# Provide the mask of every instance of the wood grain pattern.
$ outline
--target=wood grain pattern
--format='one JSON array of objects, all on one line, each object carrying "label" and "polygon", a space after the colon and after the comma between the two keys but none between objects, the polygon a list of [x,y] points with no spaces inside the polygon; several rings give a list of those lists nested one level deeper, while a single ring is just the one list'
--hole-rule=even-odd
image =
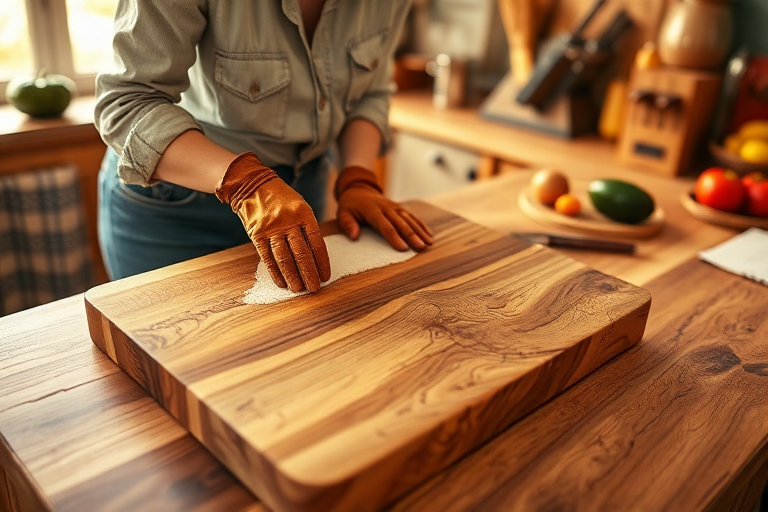
[{"label": "wood grain pattern", "polygon": [[506,512],[542,512],[555,510],[604,512],[623,511],[751,511],[768,476],[768,349],[768,287],[722,271],[701,261],[692,260],[646,286],[655,300],[645,339],[519,422],[492,441],[423,485],[392,508],[391,512],[419,510]]},{"label": "wood grain pattern", "polygon": [[249,492],[131,379],[93,345],[88,335],[82,294],[0,319],[0,463],[11,486],[13,506],[21,512],[51,510],[66,512],[99,511],[119,511],[262,510]]},{"label": "wood grain pattern", "polygon": [[[698,261],[687,263],[647,286],[655,298],[644,342],[609,363],[429,481],[393,506],[393,510],[516,512],[506,505],[522,492],[544,504],[533,512],[561,509],[575,512],[668,510],[753,512],[768,471],[768,463],[762,463],[768,432],[757,420],[768,415],[763,397],[768,393],[768,379],[755,380],[757,364],[768,362],[764,341],[768,336],[768,294],[757,284]],[[127,378],[123,387],[99,376],[118,369],[89,340],[81,295],[0,319],[0,437],[15,454],[14,461],[0,460],[0,466],[29,479],[48,505],[17,508],[21,512],[45,510],[54,511],[267,511],[187,433],[189,452],[175,463],[163,463],[162,453],[173,455],[177,439],[156,448],[154,423],[167,414],[152,400],[147,407],[157,412],[137,418],[121,399],[99,399],[105,392],[115,397],[135,389],[135,396],[147,398],[135,382]],[[137,454],[109,472],[113,478],[103,478],[98,470],[58,493],[51,492],[58,482],[53,474],[36,482],[44,458],[66,477],[70,469],[68,444],[109,446],[114,434],[129,430]],[[58,407],[55,416],[16,415],[12,421],[3,413],[24,403],[57,401],[88,380],[104,393],[78,395],[81,410],[90,406],[98,417],[97,428],[82,429],[78,417]],[[739,358],[746,349],[757,354],[742,362],[752,373],[735,366],[719,376],[700,372],[686,365],[691,350],[732,346]],[[81,462],[89,466],[112,467],[113,451],[104,448]],[[686,461],[714,457],[716,462],[697,465]],[[713,288],[732,298],[724,302],[710,293]],[[732,306],[744,299],[750,311]],[[679,421],[695,413],[700,422]],[[36,441],[45,436],[45,444],[38,448]],[[708,440],[717,438],[716,451]],[[520,487],[530,480],[534,488]],[[13,480],[13,487],[26,487]]]},{"label": "wood grain pattern", "polygon": [[453,461],[641,338],[651,300],[646,291],[591,270],[549,249],[526,244],[422,203],[408,205],[435,229],[437,245],[407,262],[352,276],[315,294],[268,307],[243,305],[241,294],[253,284],[255,251],[249,246],[99,287],[85,294],[93,341],[124,368],[274,510],[375,510]]},{"label": "wood grain pattern", "polygon": [[17,494],[15,487],[5,470],[0,465],[0,511],[5,512],[20,512]]}]

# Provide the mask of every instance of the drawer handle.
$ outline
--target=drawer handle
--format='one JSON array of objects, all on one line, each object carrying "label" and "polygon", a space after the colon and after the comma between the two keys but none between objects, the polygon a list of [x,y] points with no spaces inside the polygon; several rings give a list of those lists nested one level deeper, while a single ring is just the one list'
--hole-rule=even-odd
[{"label": "drawer handle", "polygon": [[430,150],[425,153],[425,160],[429,163],[435,166],[444,168],[446,166],[446,162],[444,156],[439,153],[438,151],[434,150]]}]

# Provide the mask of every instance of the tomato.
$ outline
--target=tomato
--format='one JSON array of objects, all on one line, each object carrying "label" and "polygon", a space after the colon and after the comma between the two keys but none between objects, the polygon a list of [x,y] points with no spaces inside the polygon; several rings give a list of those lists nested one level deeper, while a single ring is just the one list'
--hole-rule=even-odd
[{"label": "tomato", "polygon": [[696,201],[704,205],[721,210],[731,212],[736,212],[741,206],[744,201],[746,194],[745,186],[734,171],[714,167],[708,169],[701,174],[697,180],[695,187],[695,195]]},{"label": "tomato", "polygon": [[742,178],[742,182],[746,189],[746,212],[750,215],[761,217],[768,217],[768,177],[759,172],[754,172]]},{"label": "tomato", "polygon": [[569,187],[567,178],[561,173],[553,169],[544,169],[535,173],[532,178],[530,184],[531,193],[536,200],[548,206],[552,206],[560,195],[568,193]]}]

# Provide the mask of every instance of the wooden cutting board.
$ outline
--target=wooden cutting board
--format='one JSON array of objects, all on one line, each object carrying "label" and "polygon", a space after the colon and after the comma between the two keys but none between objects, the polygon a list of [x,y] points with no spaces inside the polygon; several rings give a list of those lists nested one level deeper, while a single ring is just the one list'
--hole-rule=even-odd
[{"label": "wooden cutting board", "polygon": [[253,286],[257,255],[248,245],[96,287],[85,294],[90,334],[96,345],[144,387],[243,482],[275,511],[373,511],[440,470],[643,337],[651,297],[645,290],[600,273],[547,248],[531,245],[423,203],[413,202],[407,206],[425,220],[435,231],[435,246],[405,262],[346,277],[313,294],[266,306],[243,304],[243,293]]}]

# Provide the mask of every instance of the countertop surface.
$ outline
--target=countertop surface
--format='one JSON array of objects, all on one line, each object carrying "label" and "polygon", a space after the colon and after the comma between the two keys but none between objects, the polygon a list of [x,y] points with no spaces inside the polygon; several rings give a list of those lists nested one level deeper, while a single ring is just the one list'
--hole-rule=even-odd
[{"label": "countertop surface", "polygon": [[[697,252],[729,238],[737,232],[692,219],[678,199],[691,185],[691,180],[662,178],[617,165],[611,146],[599,141],[549,141],[535,133],[519,152],[506,147],[505,140],[518,130],[504,127],[496,138],[476,142],[498,157],[529,166],[566,165],[573,178],[618,177],[642,184],[667,214],[667,225],[659,236],[639,241],[636,256],[571,250],[562,252],[592,267],[649,289],[653,302],[644,339],[392,505],[393,510],[459,511],[560,510],[752,510],[768,477],[768,333],[768,287],[725,272],[696,259]],[[82,296],[76,296],[0,319],[0,505],[12,510],[263,510],[263,506],[173,419],[133,381],[92,344],[88,334]],[[556,231],[527,219],[518,209],[516,198],[531,176],[527,170],[484,181],[427,201],[488,227],[503,231]],[[420,122],[451,118],[443,123],[458,134],[473,122],[494,133],[495,126],[467,112],[427,112]],[[394,107],[393,115],[406,115]]]},{"label": "countertop surface", "polygon": [[476,108],[465,107],[440,110],[433,108],[430,93],[419,90],[400,92],[392,98],[390,114],[391,129],[405,132],[465,149],[524,168],[555,167],[570,171],[587,173],[608,168],[615,171],[639,171],[648,176],[639,165],[622,162],[619,158],[616,144],[593,135],[582,136],[576,139],[559,138],[533,130],[483,118]]}]

